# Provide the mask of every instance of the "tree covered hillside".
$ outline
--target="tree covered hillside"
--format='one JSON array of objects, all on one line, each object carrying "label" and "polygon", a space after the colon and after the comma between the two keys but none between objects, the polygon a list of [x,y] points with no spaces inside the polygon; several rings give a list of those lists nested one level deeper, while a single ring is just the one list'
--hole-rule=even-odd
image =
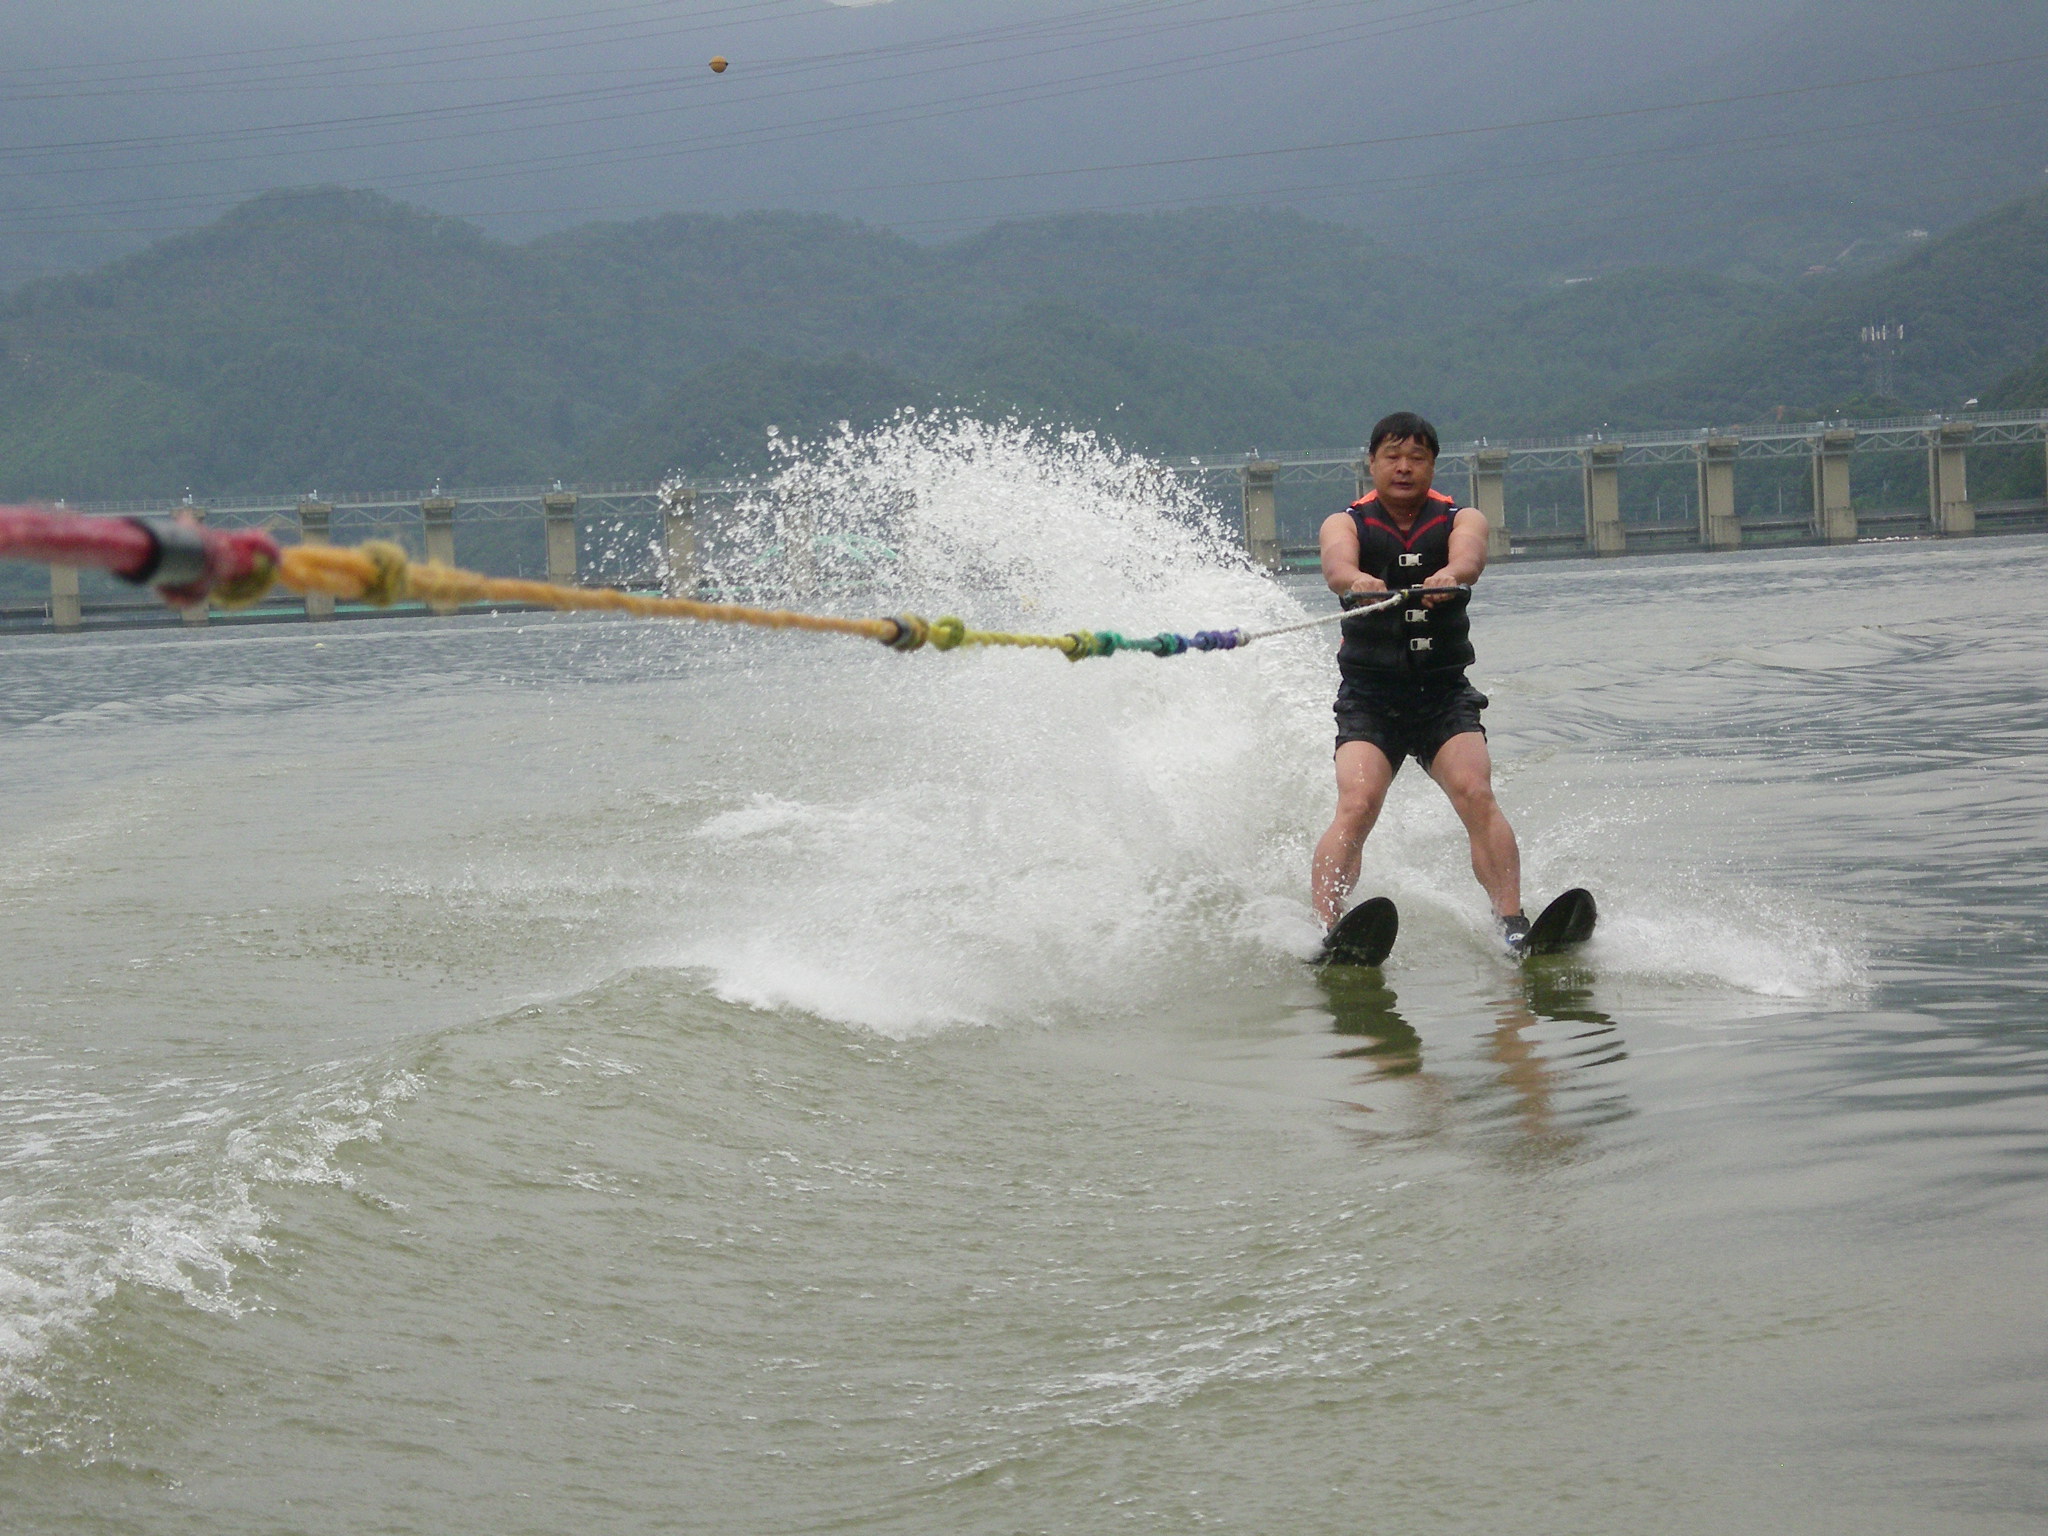
[{"label": "tree covered hillside", "polygon": [[[1614,395],[1616,416],[1644,423],[1757,420],[1780,408],[1799,416],[1830,414],[1857,400],[1866,408],[1959,409],[1967,398],[1987,396],[1998,381],[2048,343],[2048,191],[2011,201],[1944,238],[1926,241],[1884,270],[1851,279],[1824,277],[1807,285],[1812,297],[1798,311],[1758,324],[1642,387]],[[1871,400],[1871,360],[1859,337],[1864,325],[1904,324],[1907,336],[1896,357],[1896,401]]]},{"label": "tree covered hillside", "polygon": [[1905,404],[1938,407],[1987,390],[2048,339],[2048,198],[2021,200],[1872,274],[1767,286],[1660,267],[1533,289],[1487,282],[1457,262],[1407,259],[1354,230],[1260,209],[1062,217],[1015,224],[935,248],[843,220],[811,215],[681,216],[584,227],[519,245],[370,194],[329,189],[262,196],[210,225],[88,274],[29,283],[0,303],[0,497],[367,490],[559,478],[608,479],[759,467],[770,424],[801,437],[909,407],[947,406],[1099,429],[1138,449],[1173,454],[1355,444],[1384,410],[1415,405],[1453,434],[1509,435],[1837,408],[1866,388],[1856,326],[1888,317],[1911,327],[1898,373]]},{"label": "tree covered hillside", "polygon": [[2048,407],[2048,345],[2001,381],[1983,399],[1987,408],[2008,409]]}]

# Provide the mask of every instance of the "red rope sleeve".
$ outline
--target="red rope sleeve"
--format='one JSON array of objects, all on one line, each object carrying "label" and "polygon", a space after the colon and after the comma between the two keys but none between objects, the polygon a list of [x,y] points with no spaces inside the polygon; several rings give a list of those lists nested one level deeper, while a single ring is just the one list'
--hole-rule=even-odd
[{"label": "red rope sleeve", "polygon": [[[280,549],[272,538],[259,529],[205,529],[194,524],[174,526],[173,520],[93,517],[32,506],[0,507],[0,557],[100,569],[130,581],[150,580],[167,601],[180,605],[200,604],[211,596],[230,603],[252,602],[272,581]],[[195,537],[200,558],[193,558]],[[182,550],[184,559],[169,558]]]},{"label": "red rope sleeve", "polygon": [[146,529],[124,518],[89,517],[28,506],[0,507],[0,557],[100,569],[125,578],[145,568],[155,553],[155,541]]}]

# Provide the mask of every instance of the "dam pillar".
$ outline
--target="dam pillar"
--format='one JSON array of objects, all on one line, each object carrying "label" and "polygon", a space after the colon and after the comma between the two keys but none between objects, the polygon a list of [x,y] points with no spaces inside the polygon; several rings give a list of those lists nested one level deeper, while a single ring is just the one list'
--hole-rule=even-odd
[{"label": "dam pillar", "polygon": [[1857,436],[1853,431],[1824,432],[1814,440],[1812,467],[1813,497],[1813,532],[1816,537],[1829,544],[1854,543],[1858,535],[1856,516],[1851,498],[1849,453]]},{"label": "dam pillar", "polygon": [[78,567],[54,564],[49,567],[51,591],[50,613],[53,629],[62,632],[76,632],[82,627],[82,604],[80,594],[80,576]]},{"label": "dam pillar", "polygon": [[1732,550],[1741,547],[1742,531],[1736,513],[1734,489],[1734,472],[1739,443],[1735,438],[1714,438],[1701,443],[1697,450],[1697,490],[1699,511],[1700,545],[1705,550]]},{"label": "dam pillar", "polygon": [[[437,496],[424,499],[421,504],[425,551],[427,562],[451,567],[455,564],[454,518],[457,503],[454,498]],[[457,612],[460,605],[444,602],[431,602],[427,605],[432,613],[445,615]]]},{"label": "dam pillar", "polygon": [[[205,600],[189,606],[181,607],[179,612],[184,625],[203,626],[209,623],[209,608]],[[178,509],[178,515],[187,516],[200,525],[204,525],[208,509],[188,503]]]},{"label": "dam pillar", "polygon": [[1621,519],[1619,496],[1619,469],[1624,447],[1619,444],[1596,444],[1582,451],[1582,482],[1586,522],[1586,546],[1589,553],[1601,556],[1619,555],[1625,551],[1625,534]]},{"label": "dam pillar", "polygon": [[577,498],[574,493],[550,492],[542,497],[548,581],[562,584],[574,584],[577,573]]},{"label": "dam pillar", "polygon": [[1267,570],[1278,570],[1282,564],[1277,514],[1276,479],[1279,465],[1271,462],[1253,462],[1243,468],[1242,498],[1245,547],[1253,562]]},{"label": "dam pillar", "polygon": [[696,493],[692,488],[664,487],[661,497],[663,521],[663,584],[666,595],[688,597],[695,594],[697,576]]},{"label": "dam pillar", "polygon": [[[332,504],[303,499],[297,507],[301,544],[324,545],[330,543]],[[336,609],[333,594],[309,591],[304,598],[306,616],[309,621],[331,620]]]},{"label": "dam pillar", "polygon": [[1481,448],[1473,451],[1471,457],[1471,485],[1472,505],[1486,517],[1488,524],[1488,559],[1506,559],[1512,553],[1505,506],[1505,471],[1508,454],[1506,450]]},{"label": "dam pillar", "polygon": [[1966,422],[1943,423],[1931,436],[1929,446],[1929,482],[1931,527],[1935,533],[1947,536],[1971,535],[1975,532],[1974,509],[1968,497],[1966,457],[1974,427]]}]

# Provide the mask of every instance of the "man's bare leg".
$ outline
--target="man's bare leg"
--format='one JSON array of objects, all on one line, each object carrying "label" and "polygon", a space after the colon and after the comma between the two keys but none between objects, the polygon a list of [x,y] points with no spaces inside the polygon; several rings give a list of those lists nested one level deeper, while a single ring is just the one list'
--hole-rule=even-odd
[{"label": "man's bare leg", "polygon": [[1473,873],[1489,895],[1496,915],[1504,917],[1521,913],[1519,853],[1515,835],[1495,799],[1491,783],[1491,763],[1484,735],[1467,731],[1451,738],[1435,753],[1429,771],[1443,789],[1469,833]]},{"label": "man's bare leg", "polygon": [[1326,928],[1333,926],[1342,913],[1344,899],[1357,881],[1364,844],[1380,812],[1396,770],[1382,751],[1370,742],[1350,741],[1338,746],[1335,758],[1338,798],[1334,819],[1317,844],[1312,861],[1312,901]]}]

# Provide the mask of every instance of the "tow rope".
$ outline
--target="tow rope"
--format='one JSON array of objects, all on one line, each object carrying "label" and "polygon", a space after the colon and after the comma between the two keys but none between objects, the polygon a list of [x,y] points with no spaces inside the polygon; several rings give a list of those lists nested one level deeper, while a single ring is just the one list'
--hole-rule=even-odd
[{"label": "tow rope", "polygon": [[515,603],[566,611],[614,611],[649,617],[843,634],[873,639],[900,651],[978,646],[1051,649],[1073,660],[1131,651],[1166,657],[1193,651],[1228,651],[1265,639],[1379,612],[1420,595],[1470,590],[1464,587],[1404,588],[1368,605],[1261,630],[1238,628],[1136,637],[1107,629],[1053,635],[974,630],[956,616],[929,620],[910,614],[860,619],[490,576],[433,562],[413,562],[398,544],[376,540],[352,547],[312,544],[283,546],[258,529],[209,529],[181,518],[101,518],[32,507],[0,507],[0,558],[95,568],[137,585],[148,585],[174,607],[211,604],[230,609],[252,605],[276,587],[384,607],[410,599],[435,604]]}]

